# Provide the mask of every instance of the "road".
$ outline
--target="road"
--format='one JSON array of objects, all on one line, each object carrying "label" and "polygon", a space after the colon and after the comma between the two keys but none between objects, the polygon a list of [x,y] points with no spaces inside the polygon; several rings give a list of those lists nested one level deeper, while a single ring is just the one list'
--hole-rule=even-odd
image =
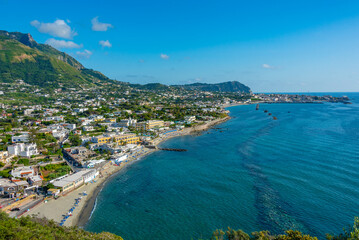
[{"label": "road", "polygon": [[71,168],[73,172],[81,171],[84,168],[76,166],[77,163],[68,157],[64,154],[63,158],[65,159],[67,163]]},{"label": "road", "polygon": [[43,201],[44,197],[40,196],[39,197],[39,198],[26,204],[19,207],[20,211],[13,211],[9,213],[9,216],[12,217],[18,217],[20,216],[27,211],[27,210],[32,208],[42,201]]}]

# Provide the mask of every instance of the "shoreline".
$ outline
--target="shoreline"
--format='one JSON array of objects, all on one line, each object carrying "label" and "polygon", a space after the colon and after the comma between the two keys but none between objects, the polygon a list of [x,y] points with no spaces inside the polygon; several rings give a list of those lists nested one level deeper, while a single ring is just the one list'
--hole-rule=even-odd
[{"label": "shoreline", "polygon": [[156,151],[156,150],[152,149],[148,149],[148,151],[147,151],[138,157],[118,167],[112,172],[105,176],[104,175],[104,180],[91,191],[93,192],[88,193],[88,199],[85,203],[80,210],[80,211],[75,217],[74,215],[74,220],[71,226],[77,226],[83,228],[86,224],[90,218],[95,207],[95,202],[96,204],[98,194],[100,193],[108,181],[110,180],[118,174],[120,174],[122,170],[123,171],[129,166],[134,163],[141,160],[144,157]]},{"label": "shoreline", "polygon": [[[75,222],[72,226],[77,226],[83,228],[87,223],[91,217],[92,213],[95,209],[95,205],[98,195],[102,190],[107,182],[109,180],[116,176],[122,170],[124,170],[126,166],[130,165],[130,164],[140,160],[144,157],[154,152],[159,151],[155,149],[149,149],[151,150],[139,156],[138,158],[131,161],[127,164],[123,166],[123,169],[122,168],[115,172],[111,175],[104,181],[89,195],[91,199],[86,202],[78,216]],[[166,141],[173,138],[178,137],[194,134],[194,133],[208,130],[211,127],[229,120],[232,117],[228,116],[222,119],[217,119],[201,125],[192,127],[185,129],[181,130],[180,135],[172,135],[165,138],[156,139],[156,145]]]},{"label": "shoreline", "polygon": [[[106,183],[127,167],[136,162],[141,160],[146,156],[158,150],[143,147],[138,154],[129,155],[128,162],[124,163],[119,166],[111,165],[107,168],[100,171],[102,176],[97,177],[94,183],[88,183],[57,199],[58,200],[51,199],[47,202],[43,202],[34,207],[31,211],[25,213],[23,216],[34,215],[41,218],[43,217],[54,220],[54,221],[59,223],[67,213],[71,207],[73,207],[76,200],[81,196],[82,196],[82,199],[76,208],[73,212],[73,216],[69,218],[63,225],[68,227],[77,226],[82,228],[86,225],[92,214],[98,195],[106,185]],[[200,132],[205,131],[218,124],[228,121],[232,117],[228,116],[227,117],[213,120],[203,124],[184,129],[156,139],[154,141],[155,145],[161,144],[161,143],[173,138],[183,136],[194,134]],[[86,192],[86,196],[81,195]]]}]

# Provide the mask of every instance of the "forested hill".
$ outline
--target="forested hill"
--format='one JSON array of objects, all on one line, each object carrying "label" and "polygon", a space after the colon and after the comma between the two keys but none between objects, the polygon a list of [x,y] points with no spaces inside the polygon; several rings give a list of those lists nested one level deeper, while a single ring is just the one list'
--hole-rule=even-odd
[{"label": "forested hill", "polygon": [[202,83],[198,83],[182,85],[173,85],[176,87],[181,87],[188,90],[211,91],[209,92],[233,92],[250,93],[250,88],[247,86],[237,81],[230,81],[228,82],[218,83],[212,84]]},{"label": "forested hill", "polygon": [[61,88],[85,87],[94,86],[111,80],[101,73],[91,69],[87,69],[75,59],[67,54],[56,49],[46,44],[40,44],[35,41],[30,34],[26,34],[18,32],[14,32],[0,31],[0,82],[11,83],[19,79],[29,84],[49,88]]},{"label": "forested hill", "polygon": [[83,89],[111,83],[118,85],[131,87],[137,89],[155,91],[168,91],[178,89],[217,92],[229,92],[250,93],[250,88],[241,83],[236,81],[219,83],[213,84],[199,83],[184,85],[177,85],[169,86],[158,83],[152,83],[143,85],[139,84],[131,84],[113,80],[110,79],[100,72],[85,68],[81,63],[71,56],[54,48],[50,45],[37,43],[29,33],[9,32],[0,30],[0,83],[14,83],[18,80],[23,80],[25,83],[49,90],[61,88],[64,89],[72,88]]}]

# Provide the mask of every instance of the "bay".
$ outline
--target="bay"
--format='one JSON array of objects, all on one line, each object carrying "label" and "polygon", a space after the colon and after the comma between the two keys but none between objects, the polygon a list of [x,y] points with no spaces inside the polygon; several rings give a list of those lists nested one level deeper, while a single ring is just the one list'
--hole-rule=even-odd
[{"label": "bay", "polygon": [[[287,229],[297,229],[324,239],[325,233],[337,233],[353,222],[354,217],[359,215],[359,93],[346,93],[353,100],[353,104],[347,105],[334,103],[316,104],[262,104],[257,112],[254,105],[237,106],[229,108],[232,119],[198,136],[187,136],[175,138],[163,143],[163,147],[186,148],[188,152],[156,152],[133,164],[110,180],[98,196],[96,208],[84,229],[96,232],[106,231],[118,234],[125,239],[209,239],[213,230],[220,228],[224,229],[230,227],[248,232],[263,230],[269,230],[274,233],[280,233]],[[271,117],[263,110],[269,110]],[[279,120],[273,120],[272,116],[276,116]]]}]

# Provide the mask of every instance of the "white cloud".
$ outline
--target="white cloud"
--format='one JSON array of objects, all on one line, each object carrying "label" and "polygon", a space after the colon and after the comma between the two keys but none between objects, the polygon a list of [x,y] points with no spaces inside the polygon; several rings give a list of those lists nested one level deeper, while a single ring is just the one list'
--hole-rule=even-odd
[{"label": "white cloud", "polygon": [[162,59],[168,60],[169,58],[170,57],[166,54],[161,53],[160,56]]},{"label": "white cloud", "polygon": [[52,36],[57,37],[68,39],[72,39],[73,37],[77,35],[77,33],[73,30],[71,28],[64,20],[59,19],[51,23],[42,23],[37,20],[34,20],[29,23],[33,26],[36,27],[39,32],[48,34]]},{"label": "white cloud", "polygon": [[263,64],[262,67],[266,69],[273,69],[274,67],[268,64]]},{"label": "white cloud", "polygon": [[47,40],[46,41],[45,43],[59,49],[64,48],[81,48],[84,46],[81,44],[77,44],[72,41],[59,40],[52,38],[51,38]]},{"label": "white cloud", "polygon": [[110,40],[103,41],[105,40],[101,40],[100,42],[99,40],[99,44],[103,47],[110,47],[108,48],[112,47],[112,44],[108,41]]},{"label": "white cloud", "polygon": [[81,52],[82,51],[77,51],[76,53],[78,57],[87,59],[90,58],[93,53],[90,51],[85,49],[85,50]]},{"label": "white cloud", "polygon": [[113,28],[113,25],[108,23],[102,23],[98,21],[98,17],[96,17],[91,20],[92,26],[92,30],[95,31],[107,31],[109,27],[110,28]]}]

